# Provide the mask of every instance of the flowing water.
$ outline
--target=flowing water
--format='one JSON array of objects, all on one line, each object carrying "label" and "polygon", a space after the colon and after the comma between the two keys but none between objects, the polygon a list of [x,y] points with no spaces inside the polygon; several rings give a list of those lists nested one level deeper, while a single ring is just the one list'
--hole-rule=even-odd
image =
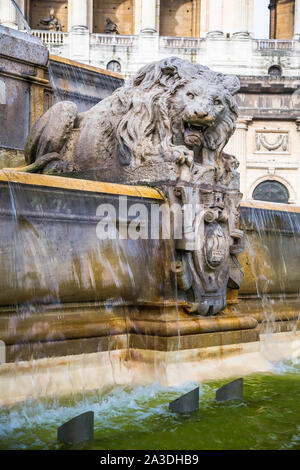
[{"label": "flowing water", "polygon": [[94,71],[92,68],[86,68],[83,63],[82,66],[72,65],[72,61],[65,61],[55,56],[50,58],[49,63],[49,78],[53,92],[53,102],[68,101],[74,102],[77,106],[80,113],[86,111],[103,99],[110,95],[125,82],[122,79]]},{"label": "flowing water", "polygon": [[[254,374],[244,377],[245,396],[243,401],[220,403],[215,401],[215,391],[229,379],[201,383],[199,411],[190,415],[175,415],[168,411],[168,403],[193,388],[196,383],[187,383],[180,387],[164,387],[158,384],[143,386],[136,385],[107,387],[101,390],[54,399],[39,399],[0,409],[0,449],[60,449],[64,447],[56,442],[57,427],[84,411],[92,410],[95,414],[95,435],[93,441],[78,447],[84,449],[153,449],[157,450],[204,449],[300,449],[300,360],[295,357],[292,361],[279,363],[268,373]],[[272,305],[273,285],[276,292],[278,284],[282,293],[281,301],[283,306],[287,295],[299,295],[297,280],[297,263],[299,235],[298,218],[289,229],[288,221],[292,219],[289,214],[280,217],[274,228],[274,216],[267,215],[268,221],[272,223],[273,231],[266,223],[261,221],[251,212],[256,236],[247,236],[248,250],[254,254],[252,259],[257,293],[262,302],[262,308],[269,323],[273,320],[272,309],[265,306]],[[27,232],[18,230],[24,222],[20,215],[27,203],[21,188],[9,184],[7,196],[10,200],[11,216],[15,223],[11,233],[17,238],[13,241],[16,247],[27,247],[10,253],[11,266],[23,266],[22,272],[26,272],[27,260],[38,261],[41,256],[45,257],[46,272],[51,271],[51,258],[38,247],[41,240],[23,239]],[[122,259],[120,246],[114,246],[113,251],[117,254],[121,268],[131,279],[134,287],[138,279],[131,275],[130,264],[139,259],[142,253],[145,259],[143,263],[144,271],[151,263],[143,246],[132,256]],[[21,307],[26,309],[25,314],[30,316],[35,303],[33,298],[31,303],[17,304],[15,320],[17,325],[19,316],[24,314]],[[55,278],[50,276],[54,284],[46,283],[53,300],[60,302],[60,291],[56,286]],[[295,259],[294,274],[286,281],[288,259]],[[262,261],[257,240],[264,251],[264,264],[258,264]],[[99,247],[99,260],[103,258],[105,243]],[[107,258],[106,268],[115,269],[114,264]],[[113,284],[118,287],[119,277],[112,276]],[[19,284],[31,279],[15,277]],[[281,247],[280,256],[274,256],[279,243]],[[87,205],[77,209],[86,213]],[[111,298],[108,307],[119,299]],[[178,349],[180,349],[180,328],[178,334]],[[289,235],[289,243],[283,240],[285,235]],[[277,228],[279,222],[285,226]],[[33,222],[27,215],[28,222]]]},{"label": "flowing water", "polygon": [[29,402],[2,410],[0,414],[0,449],[64,449],[65,447],[56,441],[57,429],[62,423],[83,412],[90,410],[95,412],[95,425],[94,440],[76,447],[80,449],[100,449],[104,450],[119,449],[167,450],[236,449],[300,449],[300,360],[278,363],[270,373],[250,375],[244,379],[244,401],[215,402],[215,391],[227,381],[217,381],[201,384],[199,410],[193,414],[179,415],[168,412],[168,403],[194,387],[196,383],[191,383],[179,388],[163,387],[157,384],[147,386],[125,387],[117,386],[89,394],[73,396],[65,399]]},{"label": "flowing water", "polygon": [[276,320],[281,318],[290,321],[290,329],[297,330],[300,313],[300,214],[297,208],[287,210],[287,207],[277,204],[278,208],[272,210],[253,206],[249,202],[249,207],[241,207],[241,222],[245,235],[245,251],[242,263],[247,272],[239,293],[244,303],[249,304],[249,314],[253,314],[253,300],[256,299],[262,315],[261,321],[265,324],[265,333],[272,335],[276,327]]},{"label": "flowing water", "polygon": [[[158,384],[107,387],[97,391],[56,399],[39,399],[0,409],[0,449],[60,449],[64,447],[56,442],[57,427],[82,412],[92,410],[95,414],[95,440],[78,447],[86,449],[191,449],[300,449],[300,360],[296,358],[289,361],[277,363],[270,372],[250,375],[244,378],[244,400],[222,403],[215,401],[215,391],[229,380],[217,380],[200,384],[200,396],[199,411],[190,415],[176,415],[168,411],[168,403],[195,387],[196,383],[188,383],[180,387],[164,387]],[[12,335],[22,318],[45,313],[50,304],[60,305],[64,283],[69,276],[74,285],[86,292],[87,301],[103,301],[98,295],[106,289],[118,294],[105,301],[109,312],[113,306],[125,300],[120,288],[124,276],[126,285],[131,285],[134,299],[153,284],[162,296],[168,291],[161,277],[161,286],[156,286],[154,259],[160,252],[155,243],[148,247],[141,243],[111,244],[110,249],[103,243],[94,244],[95,228],[85,231],[85,245],[90,239],[92,248],[74,256],[74,263],[66,257],[74,248],[66,233],[60,233],[61,239],[66,240],[61,251],[45,222],[45,211],[54,221],[62,213],[74,218],[75,213],[83,224],[87,213],[94,218],[96,211],[91,200],[77,202],[76,211],[72,197],[69,202],[63,195],[52,202],[37,198],[32,212],[33,196],[27,196],[21,186],[9,184],[6,193],[8,214],[11,219],[10,233],[3,229],[14,250],[4,250],[13,276],[7,281],[14,296],[20,286],[35,293],[30,299],[15,300],[15,312],[11,317],[10,327]],[[246,234],[246,242],[253,279],[244,289],[244,296],[259,298],[268,333],[272,333],[276,316],[274,298],[284,311],[288,299],[299,300],[300,284],[299,274],[300,256],[300,214],[250,208],[242,210],[242,224]],[[57,61],[51,61],[49,73],[54,92],[54,101],[70,99],[77,103],[79,111],[84,111],[111,93],[118,85],[115,78],[90,71]],[[94,276],[93,267],[98,262],[102,271],[100,289]],[[173,261],[174,254],[162,249],[160,256],[171,256]],[[43,339],[54,340],[50,330]],[[71,302],[76,292],[72,292],[65,302]],[[178,350],[180,350],[180,330],[178,321]],[[294,330],[298,327],[298,318],[296,314]],[[107,335],[112,337],[116,332],[108,330]],[[56,271],[56,264],[61,258],[60,268]],[[60,331],[60,341],[65,335]],[[98,94],[100,87],[104,95]],[[267,341],[272,342],[272,334]]]}]

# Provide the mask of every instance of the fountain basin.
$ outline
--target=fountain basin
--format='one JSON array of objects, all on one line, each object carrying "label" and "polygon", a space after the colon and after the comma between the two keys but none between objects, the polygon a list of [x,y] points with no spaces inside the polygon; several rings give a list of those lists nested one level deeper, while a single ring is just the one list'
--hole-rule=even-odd
[{"label": "fountain basin", "polygon": [[[64,395],[83,388],[91,390],[107,384],[149,383],[156,381],[166,384],[182,383],[188,380],[203,380],[268,370],[273,359],[293,357],[299,353],[299,334],[297,330],[299,303],[296,290],[292,287],[286,294],[282,283],[263,293],[279,299],[274,308],[273,322],[268,321],[261,298],[255,291],[248,250],[240,257],[246,275],[238,298],[236,290],[228,290],[228,305],[225,311],[215,317],[190,316],[188,302],[178,300],[172,262],[174,258],[174,240],[98,240],[96,230],[99,219],[96,215],[98,206],[106,202],[117,208],[119,196],[126,196],[130,207],[141,202],[148,208],[166,203],[164,195],[154,188],[122,185],[8,171],[1,171],[0,176],[1,206],[0,216],[1,230],[0,254],[1,258],[0,280],[2,288],[0,295],[0,338],[6,345],[6,364],[0,365],[1,389],[1,404],[10,404],[30,397]],[[287,236],[292,244],[291,235],[277,229],[272,235],[272,246]],[[266,353],[266,340],[272,331],[277,345]],[[248,228],[245,216],[242,221],[250,241],[254,235],[257,244],[257,231]],[[123,220],[117,210],[117,221],[127,225],[133,220]],[[266,239],[261,245],[269,252]],[[251,210],[249,205],[243,204],[242,209]],[[292,274],[296,280],[298,274],[294,270]]]}]

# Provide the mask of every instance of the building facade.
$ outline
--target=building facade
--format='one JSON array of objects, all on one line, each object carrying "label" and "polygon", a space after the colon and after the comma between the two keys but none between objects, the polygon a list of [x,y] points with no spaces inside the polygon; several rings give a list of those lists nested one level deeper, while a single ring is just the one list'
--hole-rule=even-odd
[{"label": "building facade", "polygon": [[[295,76],[300,65],[300,0],[272,0],[270,4],[270,40],[253,40],[254,12],[254,0],[52,0],[17,0],[34,34],[42,39],[53,54],[122,73],[126,77],[132,75],[138,68],[151,60],[159,59],[171,55],[175,55],[210,66],[215,69],[242,75],[266,75],[272,66],[277,66],[284,76]],[[22,23],[10,0],[0,0],[0,24],[12,27],[22,27]],[[116,34],[108,34],[106,18],[116,25],[115,30]],[[57,26],[47,23],[51,10]]]},{"label": "building facade", "polygon": [[[225,149],[236,155],[240,162],[242,192],[245,198],[262,197],[289,203],[300,203],[300,161],[299,138],[300,100],[298,90],[300,83],[300,0],[270,0],[270,39],[253,39],[254,19],[254,0],[67,0],[18,0],[19,5],[35,35],[47,45],[52,54],[121,73],[125,78],[135,73],[137,69],[148,62],[173,55],[206,65],[215,70],[239,75],[242,85],[238,98],[240,109],[237,131]],[[16,28],[22,28],[22,22],[9,0],[0,0],[0,23]]]},{"label": "building facade", "polygon": [[[296,25],[295,21],[297,21],[295,8],[300,8],[294,0],[271,0],[269,5],[270,13],[270,39],[293,39]],[[299,34],[297,30],[295,34]]]}]

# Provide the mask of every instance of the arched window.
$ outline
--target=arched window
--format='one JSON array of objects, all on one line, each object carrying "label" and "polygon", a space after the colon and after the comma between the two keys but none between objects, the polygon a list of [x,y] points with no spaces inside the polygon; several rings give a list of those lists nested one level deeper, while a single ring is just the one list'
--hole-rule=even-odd
[{"label": "arched window", "polygon": [[289,193],[287,189],[284,185],[277,181],[272,180],[268,180],[261,183],[254,189],[252,196],[254,200],[258,200],[272,202],[283,203],[287,204],[289,200]]},{"label": "arched window", "polygon": [[109,61],[106,67],[107,70],[114,72],[121,72],[121,65],[118,61],[114,60],[110,60],[112,61]]},{"label": "arched window", "polygon": [[268,74],[271,76],[276,77],[280,77],[282,72],[281,73],[281,68],[279,66],[275,65],[271,66],[268,70]]}]

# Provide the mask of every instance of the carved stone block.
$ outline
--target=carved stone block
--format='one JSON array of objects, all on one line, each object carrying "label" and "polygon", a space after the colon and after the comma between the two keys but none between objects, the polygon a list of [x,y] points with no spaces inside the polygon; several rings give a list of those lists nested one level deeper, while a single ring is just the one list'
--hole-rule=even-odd
[{"label": "carved stone block", "polygon": [[[165,192],[171,205],[176,203],[182,213],[182,227],[174,226],[174,237],[176,245],[176,270],[180,298],[190,303],[190,311],[203,315],[214,315],[225,308],[227,285],[237,289],[243,277],[236,257],[243,249],[243,234],[238,228],[240,194],[239,187],[238,160],[233,156],[222,152],[234,131],[237,117],[237,105],[234,95],[239,89],[239,81],[237,77],[212,71],[204,66],[174,57],[170,57],[160,61],[151,63],[143,67],[119,89],[85,113],[79,113],[75,104],[64,101],[56,104],[37,122],[27,140],[25,154],[28,165],[24,170],[30,172],[63,173],[106,181],[149,184],[159,187]],[[175,233],[179,227],[183,235],[176,240]],[[59,126],[57,119],[60,115]]]}]

